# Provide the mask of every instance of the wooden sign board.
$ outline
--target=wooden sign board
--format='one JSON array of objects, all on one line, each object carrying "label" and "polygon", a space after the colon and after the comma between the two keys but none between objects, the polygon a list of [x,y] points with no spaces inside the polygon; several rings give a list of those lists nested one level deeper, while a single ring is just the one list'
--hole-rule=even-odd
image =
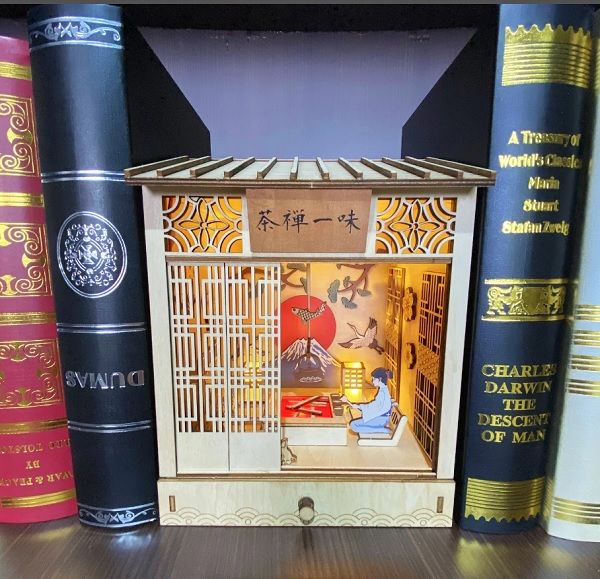
[{"label": "wooden sign board", "polygon": [[367,234],[370,221],[370,207],[372,190],[368,189],[299,189],[254,188],[246,190],[251,252],[259,253],[365,253]]}]

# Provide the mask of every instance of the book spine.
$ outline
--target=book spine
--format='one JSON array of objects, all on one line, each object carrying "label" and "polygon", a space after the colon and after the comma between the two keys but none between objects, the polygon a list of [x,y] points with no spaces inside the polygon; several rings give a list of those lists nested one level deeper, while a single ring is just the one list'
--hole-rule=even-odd
[{"label": "book spine", "polygon": [[560,348],[565,325],[565,302],[571,299],[569,277],[572,248],[573,221],[582,166],[584,104],[590,83],[591,63],[591,8],[583,5],[501,5],[500,14],[490,154],[490,166],[497,171],[496,186],[488,191],[484,213],[480,268],[467,401],[464,460],[459,517],[461,528],[482,532],[508,533],[526,530],[536,525],[541,511],[545,480],[545,463],[553,397],[560,368]]},{"label": "book spine", "polygon": [[577,290],[574,303],[564,382],[561,386],[558,422],[552,440],[552,454],[548,469],[542,524],[549,534],[566,539],[600,542],[600,454],[597,447],[597,435],[600,422],[600,287],[598,283],[600,232],[593,221],[600,213],[600,167],[597,160],[600,156],[600,83],[598,51],[598,39],[600,35],[600,13],[596,13],[594,25],[595,47],[594,118],[591,131],[592,135],[591,159],[581,241]]},{"label": "book spine", "polygon": [[113,528],[129,527],[157,519],[155,439],[147,325],[147,310],[141,263],[141,197],[139,189],[124,184],[123,169],[131,164],[124,64],[124,38],[121,9],[113,5],[42,5],[29,11],[28,24],[34,95],[36,102],[43,190],[45,194],[60,347],[80,520],[84,524]]},{"label": "book spine", "polygon": [[54,301],[50,279],[43,196],[41,187],[32,99],[31,73],[27,41],[0,37],[0,421],[0,523],[23,523],[44,521],[74,515],[76,511],[75,493],[63,388],[61,383]]}]

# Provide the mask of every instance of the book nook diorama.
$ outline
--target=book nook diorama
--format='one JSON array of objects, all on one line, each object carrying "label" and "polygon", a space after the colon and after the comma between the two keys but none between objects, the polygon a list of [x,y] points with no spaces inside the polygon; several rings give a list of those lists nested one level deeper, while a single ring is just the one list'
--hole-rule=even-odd
[{"label": "book nook diorama", "polygon": [[451,526],[455,484],[453,479],[474,218],[477,187],[493,185],[495,172],[440,159],[281,160],[188,158],[180,157],[125,170],[127,182],[142,185],[150,298],[160,478],[158,484],[161,523],[171,525],[262,525]]}]

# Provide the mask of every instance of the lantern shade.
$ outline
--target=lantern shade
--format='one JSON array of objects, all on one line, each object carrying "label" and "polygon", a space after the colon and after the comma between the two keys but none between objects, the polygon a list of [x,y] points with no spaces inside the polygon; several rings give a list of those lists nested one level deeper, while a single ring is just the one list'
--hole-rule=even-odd
[{"label": "lantern shade", "polygon": [[363,390],[365,382],[365,365],[361,362],[354,361],[352,362],[342,362],[341,371],[341,384],[342,394],[346,394],[348,390]]}]

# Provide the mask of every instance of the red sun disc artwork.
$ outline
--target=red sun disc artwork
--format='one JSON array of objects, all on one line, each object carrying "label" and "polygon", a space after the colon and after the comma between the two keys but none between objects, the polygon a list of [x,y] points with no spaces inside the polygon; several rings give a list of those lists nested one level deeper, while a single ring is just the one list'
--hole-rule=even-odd
[{"label": "red sun disc artwork", "polygon": [[[304,323],[301,317],[303,311],[315,312],[325,302],[313,296],[299,295],[290,298],[281,303],[280,310],[281,336],[281,351],[283,352],[294,342],[299,339],[308,337],[309,323]],[[311,337],[315,338],[322,347],[327,349],[333,341],[336,331],[336,323],[334,315],[329,306],[325,304],[324,311],[318,316],[310,320],[310,331]],[[298,309],[298,313],[294,313],[291,308]]]}]

